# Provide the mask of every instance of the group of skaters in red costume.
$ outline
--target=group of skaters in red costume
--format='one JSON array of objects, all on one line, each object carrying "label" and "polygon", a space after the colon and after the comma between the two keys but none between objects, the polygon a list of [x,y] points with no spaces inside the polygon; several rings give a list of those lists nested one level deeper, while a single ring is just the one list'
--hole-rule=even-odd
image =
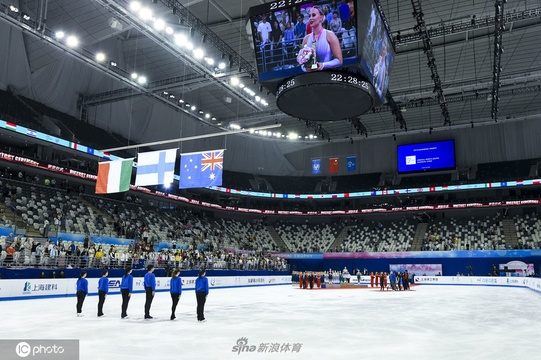
[{"label": "group of skaters in red costume", "polygon": [[302,273],[303,272],[299,273],[299,287],[305,289],[309,289],[307,288],[313,289],[316,285],[318,289],[319,288],[321,287],[322,279],[322,275],[321,273],[313,272],[308,272]]},{"label": "group of skaters in red costume", "polygon": [[391,271],[389,274],[385,272],[373,272],[369,274],[366,270],[362,273],[357,269],[352,276],[345,267],[342,271],[329,269],[329,271],[321,272],[301,272],[293,271],[292,276],[293,284],[298,282],[300,289],[308,289],[321,288],[323,284],[330,284],[349,283],[351,278],[357,278],[357,284],[361,284],[361,275],[370,276],[370,288],[379,287],[381,291],[386,290],[403,291],[410,290],[410,276],[407,270],[403,272],[397,272]]},{"label": "group of skaters in red costume", "polygon": [[410,290],[410,279],[409,275],[408,270],[401,273],[397,272],[390,272],[389,276],[386,272],[377,273],[370,273],[370,287],[377,287],[379,286],[382,291],[390,288],[394,291]]}]

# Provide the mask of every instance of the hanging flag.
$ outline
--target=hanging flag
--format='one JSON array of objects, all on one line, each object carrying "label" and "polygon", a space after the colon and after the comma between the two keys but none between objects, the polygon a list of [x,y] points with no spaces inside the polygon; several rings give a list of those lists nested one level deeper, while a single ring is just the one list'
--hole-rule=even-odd
[{"label": "hanging flag", "polygon": [[188,188],[193,188],[213,186],[221,186],[222,184],[223,162],[224,150],[216,150],[212,151],[200,152],[197,153],[181,154],[180,175],[179,188],[183,189]]},{"label": "hanging flag", "polygon": [[329,158],[329,172],[332,173],[337,173],[339,169],[339,159],[337,158]]},{"label": "hanging flag", "polygon": [[173,181],[173,177],[175,170],[175,163],[177,156],[177,148],[173,149],[140,153],[137,157],[137,174],[135,177],[135,186],[156,185],[171,184]]},{"label": "hanging flag", "polygon": [[102,162],[98,164],[98,172],[96,186],[96,194],[101,194],[123,192],[128,191],[130,187],[130,183],[133,164],[133,159]]},{"label": "hanging flag", "polygon": [[347,172],[352,172],[356,171],[356,156],[349,156],[351,157],[347,157]]},{"label": "hanging flag", "polygon": [[16,131],[17,127],[17,125],[13,123],[7,122],[6,123],[6,129],[14,131]]},{"label": "hanging flag", "polygon": [[312,174],[320,174],[321,172],[321,159],[313,159],[312,162]]},{"label": "hanging flag", "polygon": [[74,142],[70,142],[69,145],[70,143],[70,148],[75,149],[77,149],[78,144]]}]

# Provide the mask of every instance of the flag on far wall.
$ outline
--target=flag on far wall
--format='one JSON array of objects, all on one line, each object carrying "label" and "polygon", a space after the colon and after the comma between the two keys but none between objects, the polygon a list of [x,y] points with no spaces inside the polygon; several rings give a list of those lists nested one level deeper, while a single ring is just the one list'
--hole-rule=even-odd
[{"label": "flag on far wall", "polygon": [[179,188],[183,189],[188,188],[193,188],[213,186],[222,186],[223,163],[224,149],[218,150],[181,154],[180,173]]},{"label": "flag on far wall", "polygon": [[125,159],[121,160],[101,162],[98,165],[98,172],[96,184],[96,194],[102,194],[124,192],[129,190],[133,164],[133,159]]},{"label": "flag on far wall", "polygon": [[312,162],[312,174],[320,174],[321,172],[321,159],[313,159]]},{"label": "flag on far wall", "polygon": [[165,150],[142,153],[138,153],[137,164],[137,171],[135,183],[136,186],[171,184],[174,178],[174,170],[176,159],[177,148]]},{"label": "flag on far wall", "polygon": [[356,171],[356,156],[349,156],[351,157],[347,157],[347,172],[352,172]]},{"label": "flag on far wall", "polygon": [[339,159],[337,158],[329,158],[329,172],[332,173],[337,173],[339,169]]}]

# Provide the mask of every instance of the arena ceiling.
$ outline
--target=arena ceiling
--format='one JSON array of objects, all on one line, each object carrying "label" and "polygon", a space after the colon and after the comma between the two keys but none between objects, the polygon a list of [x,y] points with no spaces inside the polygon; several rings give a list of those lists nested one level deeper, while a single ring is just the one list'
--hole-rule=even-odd
[{"label": "arena ceiling", "polygon": [[[203,49],[206,57],[216,59],[213,66],[195,58],[191,50],[176,44],[174,36],[157,29],[130,9],[130,0],[62,0],[18,1],[0,0],[3,6],[2,19],[17,27],[27,27],[24,35],[28,60],[34,72],[68,53],[107,74],[116,81],[115,85],[93,93],[82,94],[84,106],[91,107],[133,97],[170,106],[216,128],[229,129],[231,124],[247,127],[282,124],[278,131],[284,134],[294,132],[302,136],[315,133],[314,125],[282,113],[276,106],[275,97],[254,81],[255,61],[245,26],[249,8],[267,2],[262,0],[141,0],[141,4],[151,10],[154,17],[163,19],[166,26]],[[317,124],[333,141],[378,136],[391,136],[407,132],[429,132],[461,127],[493,124],[497,121],[517,120],[541,113],[541,5],[540,1],[422,0],[382,0],[381,4],[391,30],[397,52],[391,73],[389,91],[397,107],[384,105],[360,116],[356,128],[351,121],[343,120]],[[424,25],[430,41],[444,100],[438,98],[427,55],[426,42],[421,38],[414,8],[422,7]],[[54,42],[42,40],[46,36],[52,37],[57,30],[78,35],[78,47],[60,53]],[[94,57],[102,45],[113,39],[121,44],[109,58],[106,66],[95,66]],[[236,77],[268,105],[253,101],[255,97],[231,83],[231,77]],[[145,75],[148,83],[142,86],[129,76],[134,72]],[[495,45],[496,33],[501,33],[503,52],[498,53]],[[226,69],[214,71],[220,61],[226,62]],[[194,113],[184,103],[196,104],[198,110]],[[503,8],[503,15],[498,17],[496,11],[497,4]],[[18,8],[19,16],[9,10],[10,4]],[[496,107],[492,101],[496,90],[498,95]],[[28,15],[30,21],[21,21],[21,15]],[[116,67],[110,66],[111,59],[117,63]],[[396,120],[400,115],[404,118],[402,123]],[[491,113],[497,108],[496,117]]]}]

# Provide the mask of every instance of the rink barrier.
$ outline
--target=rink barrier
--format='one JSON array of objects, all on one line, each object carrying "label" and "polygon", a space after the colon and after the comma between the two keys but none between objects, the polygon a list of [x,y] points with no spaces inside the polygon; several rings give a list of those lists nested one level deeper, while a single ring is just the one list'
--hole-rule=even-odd
[{"label": "rink barrier", "polygon": [[503,287],[526,288],[541,293],[541,279],[532,277],[489,277],[467,276],[415,276],[414,280],[416,284],[429,285],[448,285],[471,286],[498,286]]},{"label": "rink barrier", "polygon": [[[34,279],[0,280],[0,301],[5,300],[18,300],[44,298],[75,296],[77,279],[73,278],[67,279]],[[286,275],[270,276],[264,275],[256,276],[207,276],[210,289],[262,286],[291,285],[291,275]],[[156,277],[156,292],[168,292],[170,288],[170,277]],[[120,286],[121,278],[115,277],[108,278],[109,284],[109,294],[120,294]],[[195,288],[195,281],[197,277],[181,277],[183,285],[182,291],[193,291]],[[97,287],[99,278],[87,278],[88,282],[89,296],[98,295]],[[133,293],[144,293],[143,278],[134,278],[133,285]]]}]

